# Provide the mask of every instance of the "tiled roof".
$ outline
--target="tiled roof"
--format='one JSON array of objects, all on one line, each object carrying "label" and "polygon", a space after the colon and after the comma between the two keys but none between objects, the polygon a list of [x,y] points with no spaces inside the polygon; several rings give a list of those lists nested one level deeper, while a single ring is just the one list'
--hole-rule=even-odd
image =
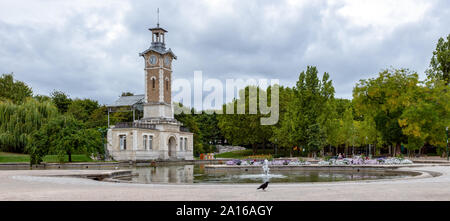
[{"label": "tiled roof", "polygon": [[144,102],[145,95],[136,95],[132,96],[122,96],[112,104],[106,106],[109,107],[115,107],[128,106],[132,106],[136,104],[139,104]]},{"label": "tiled roof", "polygon": [[159,47],[151,47],[138,55],[142,56],[147,53],[147,52],[152,51],[156,52],[160,54],[170,54],[175,58],[173,59],[177,59],[176,55],[172,52],[170,48],[167,50],[163,49]]}]

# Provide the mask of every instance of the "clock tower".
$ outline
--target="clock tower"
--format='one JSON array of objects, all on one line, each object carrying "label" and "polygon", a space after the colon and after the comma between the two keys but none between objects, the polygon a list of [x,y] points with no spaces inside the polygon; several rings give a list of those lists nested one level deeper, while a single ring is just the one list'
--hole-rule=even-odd
[{"label": "clock tower", "polygon": [[173,108],[171,100],[172,66],[172,61],[177,58],[170,48],[166,49],[166,38],[167,31],[160,27],[158,18],[157,27],[148,29],[152,32],[152,38],[150,47],[146,50],[138,54],[144,58],[145,88],[144,94],[132,96],[122,96],[113,104],[107,106],[110,108],[120,108],[126,106],[135,109],[143,110],[143,118],[129,122],[120,122],[108,129],[107,140],[107,151],[109,156],[116,161],[147,162],[157,160],[193,160],[193,134],[178,121],[174,117]]},{"label": "clock tower", "polygon": [[144,115],[144,119],[165,118],[174,119],[171,98],[172,62],[177,58],[170,48],[166,50],[165,43],[165,35],[167,31],[159,26],[159,21],[157,27],[148,29],[152,32],[152,39],[151,46],[139,55],[144,58],[145,64],[144,68],[145,72],[145,94]]}]

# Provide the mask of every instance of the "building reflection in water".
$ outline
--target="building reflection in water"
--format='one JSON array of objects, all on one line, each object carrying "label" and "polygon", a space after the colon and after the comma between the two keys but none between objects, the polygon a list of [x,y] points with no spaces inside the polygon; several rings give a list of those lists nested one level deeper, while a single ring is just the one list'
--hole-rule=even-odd
[{"label": "building reflection in water", "polygon": [[169,165],[171,166],[147,167],[138,167],[133,169],[133,172],[139,174],[139,176],[133,177],[133,181],[139,183],[193,183],[194,177],[194,165]]}]

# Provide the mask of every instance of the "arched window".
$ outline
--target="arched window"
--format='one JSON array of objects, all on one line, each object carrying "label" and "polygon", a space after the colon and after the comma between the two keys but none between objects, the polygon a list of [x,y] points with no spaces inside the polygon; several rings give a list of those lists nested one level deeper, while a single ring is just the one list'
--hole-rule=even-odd
[{"label": "arched window", "polygon": [[166,91],[170,90],[169,89],[169,81],[167,78],[165,82],[166,82]]},{"label": "arched window", "polygon": [[156,79],[154,78],[152,78],[152,88],[155,89]]}]

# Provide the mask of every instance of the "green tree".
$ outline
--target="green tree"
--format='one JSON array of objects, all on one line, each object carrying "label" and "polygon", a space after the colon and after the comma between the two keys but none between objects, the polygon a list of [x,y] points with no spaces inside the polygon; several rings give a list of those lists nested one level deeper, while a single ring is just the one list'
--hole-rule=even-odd
[{"label": "green tree", "polygon": [[292,120],[294,116],[293,117],[294,111],[290,109],[296,107],[290,103],[295,102],[294,97],[295,95],[294,90],[288,87],[279,87],[279,109],[280,113],[279,116],[279,120],[277,124],[272,126],[272,136],[270,139],[270,141],[282,148],[286,151],[292,152],[292,147],[296,146],[295,134],[294,130],[295,128]]},{"label": "green tree", "polygon": [[376,129],[376,124],[373,118],[369,117],[365,117],[362,121],[356,121],[357,140],[356,145],[370,145],[371,150],[371,154],[376,155],[377,151],[376,148],[378,144],[378,136],[379,138],[378,132]]},{"label": "green tree", "polygon": [[416,151],[417,149],[420,152],[425,142],[436,146],[440,148],[444,148],[446,144],[445,128],[450,124],[449,110],[450,112],[450,92],[447,90],[448,86],[442,81],[434,79],[410,88],[402,98],[405,108],[398,122],[402,129],[402,132],[408,137],[407,146],[408,150]]},{"label": "green tree", "polygon": [[99,108],[99,106],[98,102],[90,99],[74,99],[70,104],[68,107],[67,113],[73,115],[76,119],[81,121],[83,122],[87,122],[94,111]]},{"label": "green tree", "polygon": [[[316,67],[308,66],[306,72],[303,71],[300,75],[295,88],[294,86],[292,100],[288,104],[287,110],[281,118],[280,126],[276,129],[275,134],[278,135],[277,140],[285,140],[283,145],[298,145],[302,147],[306,147],[313,143],[323,145],[319,148],[321,149],[325,146],[322,139],[326,137],[327,128],[325,128],[326,122],[331,121],[331,111],[333,110],[334,88],[332,82],[329,78],[329,74],[325,72],[321,81],[318,77],[318,72]],[[307,148],[315,155],[319,149],[313,148]],[[313,131],[319,133],[319,135],[312,135]]]},{"label": "green tree", "polygon": [[122,92],[121,96],[134,96],[134,93],[130,92]]},{"label": "green tree", "polygon": [[344,115],[345,111],[351,106],[351,101],[346,99],[341,99],[332,99],[328,102],[326,114],[327,113],[327,117],[323,122],[324,131],[325,131],[327,139],[327,143],[329,147],[330,152],[332,146],[337,147],[345,142],[345,140],[341,133]]},{"label": "green tree", "polygon": [[405,99],[410,88],[418,86],[418,74],[405,69],[388,69],[381,72],[378,77],[374,79],[362,80],[357,84],[353,91],[353,102],[355,106],[356,112],[362,115],[366,118],[371,117],[374,119],[376,128],[380,135],[384,143],[395,147],[393,151],[389,147],[389,151],[395,156],[401,144],[407,142],[407,137],[404,133],[399,123],[399,119],[400,119],[406,106]]},{"label": "green tree", "polygon": [[326,144],[326,136],[325,132],[318,123],[317,124],[309,125],[306,133],[307,135],[307,142],[306,146],[308,151],[313,153],[313,157],[316,157],[317,152],[321,150]]},{"label": "green tree", "polygon": [[356,127],[353,115],[353,111],[351,106],[349,106],[344,113],[341,123],[340,131],[339,131],[341,143],[345,145],[345,155],[349,154],[348,150],[351,145],[353,150],[354,150],[354,146],[356,142],[357,137],[356,132]]},{"label": "green tree", "polygon": [[448,85],[450,81],[449,77],[450,73],[450,34],[449,34],[446,39],[442,38],[439,39],[437,44],[431,60],[430,63],[430,67],[427,71],[427,75],[429,79],[435,79],[442,80],[444,81],[446,85]]},{"label": "green tree", "polygon": [[50,102],[39,102],[32,98],[28,98],[24,100],[23,104],[14,104],[10,102],[0,102],[0,150],[10,152],[22,153],[26,151],[26,147],[30,144],[30,136],[49,120],[58,114],[57,108]]},{"label": "green tree", "polygon": [[[175,119],[179,121],[183,124],[184,127],[188,128],[190,132],[194,133],[193,136],[193,141],[194,149],[193,151],[195,156],[199,156],[201,153],[205,153],[204,144],[204,143],[201,131],[199,128],[198,124],[195,119],[193,115],[196,111],[192,108],[190,113],[181,112],[180,114],[175,114]],[[183,107],[180,103],[177,107]]]},{"label": "green tree", "polygon": [[[259,101],[260,93],[263,93],[263,98],[267,92],[258,87],[252,86],[248,86],[239,92],[239,99],[235,99],[231,102],[223,106],[223,114],[218,116],[219,122],[219,127],[226,139],[234,145],[248,145],[252,146],[253,151],[255,154],[259,145],[265,146],[272,134],[272,128],[267,125],[261,125],[261,117],[267,117],[267,114],[262,114],[259,106]],[[256,104],[255,112],[252,114],[253,110],[250,110],[250,104]],[[226,114],[228,108],[234,108],[233,114]],[[250,95],[250,90],[256,91],[255,96]],[[238,113],[238,110],[246,110],[242,113]]]},{"label": "green tree", "polygon": [[9,74],[3,74],[0,78],[0,101],[8,101],[8,100],[16,104],[19,104],[25,101],[26,98],[32,96],[32,91],[30,87],[25,84],[25,83],[20,81],[14,80],[13,74]]},{"label": "green tree", "polygon": [[47,154],[57,154],[60,162],[64,162],[65,155],[68,155],[68,161],[72,163],[72,154],[82,154],[91,155],[89,154],[99,155],[103,154],[102,135],[97,129],[86,129],[83,123],[77,120],[72,115],[61,115],[51,119],[37,131],[33,135],[33,145],[30,146],[30,156],[31,164],[37,164],[41,162],[43,157]]},{"label": "green tree", "polygon": [[71,100],[68,95],[67,96],[64,92],[58,91],[53,91],[51,94],[51,98],[53,103],[55,104],[58,109],[60,113],[66,113],[69,107],[72,102],[72,98]]},{"label": "green tree", "polygon": [[35,95],[33,98],[39,102],[50,102],[52,101],[51,97],[44,95]]},{"label": "green tree", "polygon": [[210,152],[214,152],[214,146],[212,145],[215,145],[219,142],[223,143],[225,139],[221,133],[221,131],[218,125],[219,120],[218,119],[216,112],[212,111],[209,112],[211,113],[205,113],[207,112],[203,111],[199,114],[194,115],[194,118],[197,123],[202,135],[202,142],[206,151],[206,149]]},{"label": "green tree", "polygon": [[102,106],[92,111],[92,112],[89,117],[89,118],[86,123],[87,127],[92,128],[103,127],[107,127],[108,122],[107,111],[108,111],[106,106]]}]

